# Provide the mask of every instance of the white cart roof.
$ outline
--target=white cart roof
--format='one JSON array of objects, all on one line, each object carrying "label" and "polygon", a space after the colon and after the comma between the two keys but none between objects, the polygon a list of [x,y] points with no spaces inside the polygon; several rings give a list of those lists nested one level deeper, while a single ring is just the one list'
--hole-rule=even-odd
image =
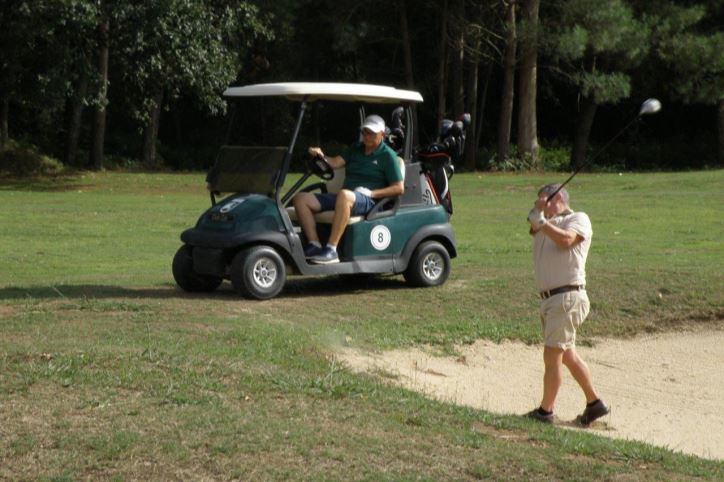
[{"label": "white cart roof", "polygon": [[402,101],[413,102],[424,102],[420,93],[413,91],[396,89],[392,87],[366,84],[340,83],[315,83],[293,82],[291,83],[269,83],[227,88],[223,95],[228,98],[268,96],[283,96],[295,101],[307,100],[314,101],[322,99],[353,102],[380,103],[398,103]]}]

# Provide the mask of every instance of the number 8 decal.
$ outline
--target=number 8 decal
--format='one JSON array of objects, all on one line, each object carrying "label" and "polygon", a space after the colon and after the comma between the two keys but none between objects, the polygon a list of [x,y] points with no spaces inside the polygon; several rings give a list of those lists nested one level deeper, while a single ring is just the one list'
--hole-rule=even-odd
[{"label": "number 8 decal", "polygon": [[390,231],[386,226],[382,225],[378,225],[373,228],[370,235],[370,241],[373,247],[377,250],[381,251],[386,249],[390,245],[391,241],[391,235]]}]

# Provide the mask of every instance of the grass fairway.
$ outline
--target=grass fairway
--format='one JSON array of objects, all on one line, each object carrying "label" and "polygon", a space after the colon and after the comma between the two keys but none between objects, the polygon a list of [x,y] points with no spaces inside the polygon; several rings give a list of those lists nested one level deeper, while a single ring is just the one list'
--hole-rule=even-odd
[{"label": "grass fairway", "polygon": [[[273,480],[430,480],[527,479],[722,480],[724,463],[704,460],[633,442],[621,442],[427,400],[419,394],[388,386],[375,377],[351,374],[329,356],[337,345],[380,349],[431,343],[444,352],[479,338],[539,341],[530,245],[525,218],[539,185],[564,176],[464,174],[452,178],[458,252],[448,284],[436,289],[409,289],[400,277],[382,277],[364,282],[337,278],[291,278],[280,297],[262,303],[239,298],[226,283],[214,294],[189,295],[175,288],[169,267],[182,230],[192,225],[209,203],[201,174],[137,174],[105,173],[31,182],[0,180],[0,479],[43,480]],[[724,232],[720,214],[724,201],[724,170],[686,173],[579,175],[570,188],[572,207],[590,214],[595,232],[587,270],[593,311],[580,336],[628,336],[641,332],[724,328]]]}]

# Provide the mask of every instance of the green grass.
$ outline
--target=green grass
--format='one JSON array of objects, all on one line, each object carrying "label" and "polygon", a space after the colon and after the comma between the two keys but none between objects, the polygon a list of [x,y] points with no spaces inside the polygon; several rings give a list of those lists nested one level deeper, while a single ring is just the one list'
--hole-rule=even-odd
[{"label": "green grass", "polygon": [[[381,378],[351,374],[332,360],[333,347],[343,345],[379,349],[429,343],[445,351],[479,338],[539,341],[529,236],[524,219],[538,187],[552,176],[465,174],[452,178],[459,255],[447,284],[437,289],[410,289],[399,276],[367,281],[292,277],[282,295],[265,303],[240,299],[226,283],[214,294],[190,295],[176,289],[169,268],[181,234],[209,204],[201,174],[137,174],[103,173],[33,181],[0,181],[0,333],[0,479],[59,480],[98,479],[388,480],[567,479],[717,480],[724,477],[724,464],[676,454],[640,443],[616,441],[428,400],[418,394],[387,386]],[[594,336],[627,336],[643,332],[722,327],[724,253],[719,212],[724,203],[724,170],[688,173],[580,175],[571,184],[572,208],[586,211],[593,218],[594,236],[587,270],[593,310],[580,335],[582,343]]]}]

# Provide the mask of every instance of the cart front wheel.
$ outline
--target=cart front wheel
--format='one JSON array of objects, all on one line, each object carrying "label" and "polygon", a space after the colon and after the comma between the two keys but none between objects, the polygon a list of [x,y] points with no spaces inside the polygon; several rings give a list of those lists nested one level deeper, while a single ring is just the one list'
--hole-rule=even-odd
[{"label": "cart front wheel", "polygon": [[254,246],[240,251],[233,259],[231,267],[231,279],[234,289],[245,297],[259,299],[268,299],[277,295],[282,289],[286,280],[286,271],[284,261],[276,250],[268,246]]}]

